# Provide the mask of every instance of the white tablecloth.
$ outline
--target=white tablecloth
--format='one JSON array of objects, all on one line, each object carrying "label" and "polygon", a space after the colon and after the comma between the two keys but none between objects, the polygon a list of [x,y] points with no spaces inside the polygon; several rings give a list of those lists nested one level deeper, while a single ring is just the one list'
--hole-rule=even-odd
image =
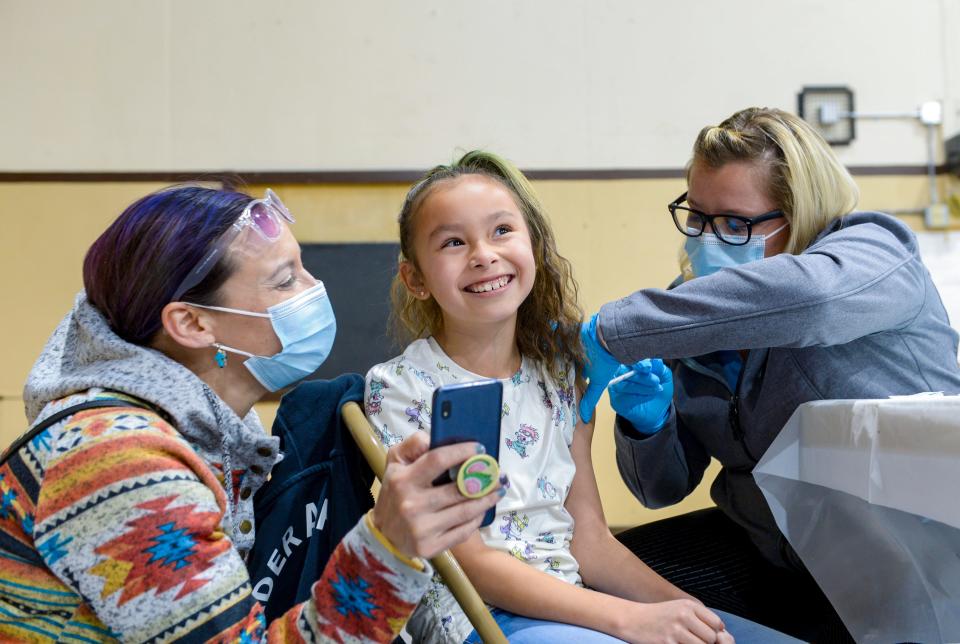
[{"label": "white tablecloth", "polygon": [[753,472],[780,528],[826,594],[855,638],[861,642],[960,642],[960,397],[924,397],[881,400],[816,401],[799,406]]}]

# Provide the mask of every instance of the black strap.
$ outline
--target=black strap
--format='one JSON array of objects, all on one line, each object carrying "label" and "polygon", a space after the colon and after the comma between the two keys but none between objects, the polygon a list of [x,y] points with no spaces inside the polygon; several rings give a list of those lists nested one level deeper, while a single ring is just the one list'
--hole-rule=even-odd
[{"label": "black strap", "polygon": [[10,455],[21,449],[25,444],[47,428],[68,417],[78,412],[95,408],[110,408],[123,407],[145,409],[152,409],[145,403],[139,404],[117,398],[101,398],[73,405],[53,414],[31,428],[12,443],[4,452],[0,460],[1,467]]}]

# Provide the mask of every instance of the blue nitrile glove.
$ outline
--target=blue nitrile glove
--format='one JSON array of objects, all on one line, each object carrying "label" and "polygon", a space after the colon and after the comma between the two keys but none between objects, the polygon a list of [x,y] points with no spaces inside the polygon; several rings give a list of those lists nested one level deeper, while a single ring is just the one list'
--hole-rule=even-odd
[{"label": "blue nitrile glove", "polygon": [[671,370],[659,359],[645,359],[629,367],[622,367],[616,375],[620,375],[632,370],[636,373],[632,376],[609,387],[610,404],[616,412],[628,420],[639,433],[652,435],[661,429],[669,419],[674,388]]},{"label": "blue nitrile glove", "polygon": [[595,408],[607,385],[622,365],[601,345],[597,334],[598,314],[594,314],[589,321],[581,325],[581,339],[585,348],[586,360],[584,375],[589,384],[580,401],[579,410],[581,419],[584,423],[591,421]]}]

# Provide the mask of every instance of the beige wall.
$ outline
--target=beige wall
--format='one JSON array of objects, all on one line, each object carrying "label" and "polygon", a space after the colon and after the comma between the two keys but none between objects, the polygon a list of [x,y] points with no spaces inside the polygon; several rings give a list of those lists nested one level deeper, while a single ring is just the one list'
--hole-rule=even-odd
[{"label": "beige wall", "polygon": [[[10,442],[25,426],[21,396],[23,381],[50,332],[68,309],[81,283],[81,263],[86,248],[125,205],[159,184],[117,183],[0,183],[0,311],[0,338],[5,338],[0,353],[0,446]],[[561,250],[573,263],[581,288],[584,310],[593,311],[605,302],[642,287],[663,286],[676,274],[676,252],[681,241],[664,206],[685,188],[682,179],[608,181],[536,181],[536,187],[551,215]],[[395,215],[407,187],[399,185],[322,186],[286,185],[274,187],[297,215],[296,233],[301,241],[391,241],[395,239]],[[594,450],[597,474],[610,524],[625,526],[710,503],[703,487],[683,504],[658,512],[645,511],[626,491],[616,470],[610,431],[613,416],[604,398],[598,412],[598,429]],[[923,202],[926,192],[924,177],[860,177],[864,208],[911,208]],[[258,406],[268,424],[273,419],[275,404]],[[256,195],[263,186],[249,186]]]},{"label": "beige wall", "polygon": [[[376,1],[256,0],[0,0],[0,70],[4,97],[0,105],[0,170],[151,170],[423,168],[450,157],[454,148],[486,147],[500,151],[525,168],[681,167],[696,130],[752,103],[795,109],[797,93],[804,84],[845,84],[854,88],[860,111],[904,111],[931,99],[944,101],[945,135],[960,131],[960,4],[954,0],[789,0],[642,2],[635,0]],[[925,161],[924,131],[913,122],[860,122],[857,142],[840,152],[849,165],[917,164]]]},{"label": "beige wall", "polygon": [[[943,100],[946,136],[960,131],[960,6],[955,0],[843,0],[638,2],[634,0],[561,0],[350,2],[343,0],[85,0],[0,0],[0,171],[152,171],[421,169],[453,157],[458,149],[485,147],[505,154],[526,169],[680,168],[698,129],[750,104],[795,108],[796,94],[804,84],[846,84],[855,89],[860,110],[908,110],[927,100]],[[83,251],[123,206],[159,185],[142,183],[0,183],[0,445],[23,429],[21,387],[32,362],[79,287]],[[553,217],[562,251],[574,262],[586,310],[640,287],[663,285],[673,277],[678,239],[663,206],[684,188],[680,179],[606,181],[546,181],[536,184]],[[399,185],[274,185],[298,215],[297,233],[302,241],[373,241],[394,239],[393,218],[406,187]],[[924,131],[913,122],[860,122],[857,142],[838,151],[848,165],[917,165],[925,160]],[[609,431],[611,412],[602,402],[594,458],[610,523],[624,526],[664,514],[641,510],[618,481]],[[912,209],[926,205],[928,190],[923,176],[860,177],[863,208]],[[708,502],[703,489],[672,512]],[[276,406],[259,407],[269,422]]]}]

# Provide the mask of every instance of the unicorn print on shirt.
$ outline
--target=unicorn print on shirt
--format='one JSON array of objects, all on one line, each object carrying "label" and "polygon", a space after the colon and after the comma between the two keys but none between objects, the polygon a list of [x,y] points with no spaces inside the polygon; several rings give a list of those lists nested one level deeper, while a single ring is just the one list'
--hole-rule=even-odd
[{"label": "unicorn print on shirt", "polygon": [[561,404],[573,407],[574,403],[574,386],[568,379],[566,370],[560,370],[557,375],[557,382],[562,384],[555,390]]},{"label": "unicorn print on shirt", "polygon": [[554,405],[546,384],[543,380],[539,380],[537,383],[541,393],[541,401],[545,407],[549,409],[553,409]]},{"label": "unicorn print on shirt", "polygon": [[378,427],[374,424],[372,424],[375,433],[383,445],[388,448],[401,442],[402,442],[402,437],[390,431],[387,425],[385,423],[382,427]]},{"label": "unicorn print on shirt", "polygon": [[511,547],[510,551],[513,556],[522,561],[530,561],[538,558],[532,547],[529,543],[524,542],[524,546],[521,550],[519,543]]},{"label": "unicorn print on shirt", "polygon": [[510,380],[514,387],[518,387],[530,381],[530,376],[523,373],[522,365],[513,375]]},{"label": "unicorn print on shirt", "polygon": [[540,476],[537,480],[537,488],[540,495],[543,499],[553,499],[557,498],[559,492],[554,485],[547,480],[546,476]]},{"label": "unicorn print on shirt", "polygon": [[423,418],[423,414],[429,416],[431,412],[428,405],[424,399],[420,399],[419,401],[415,400],[411,401],[413,405],[405,409],[405,413],[408,418],[408,422],[417,424],[417,429],[424,430]]},{"label": "unicorn print on shirt", "polygon": [[431,388],[436,388],[437,386],[434,380],[431,375],[424,371],[411,366],[409,371],[414,374],[418,379],[426,385]]},{"label": "unicorn print on shirt", "polygon": [[540,439],[540,432],[535,428],[526,424],[521,424],[519,429],[516,431],[513,439],[506,438],[505,443],[509,449],[511,449],[525,459],[528,455],[527,450],[535,444]]},{"label": "unicorn print on shirt", "polygon": [[525,514],[520,515],[517,511],[512,511],[501,517],[502,524],[499,529],[506,539],[516,539],[518,540],[522,538],[522,532],[529,524],[529,517]]},{"label": "unicorn print on shirt", "polygon": [[365,406],[367,416],[380,414],[382,408],[383,395],[382,390],[389,387],[383,380],[371,379],[369,387],[370,393]]}]

